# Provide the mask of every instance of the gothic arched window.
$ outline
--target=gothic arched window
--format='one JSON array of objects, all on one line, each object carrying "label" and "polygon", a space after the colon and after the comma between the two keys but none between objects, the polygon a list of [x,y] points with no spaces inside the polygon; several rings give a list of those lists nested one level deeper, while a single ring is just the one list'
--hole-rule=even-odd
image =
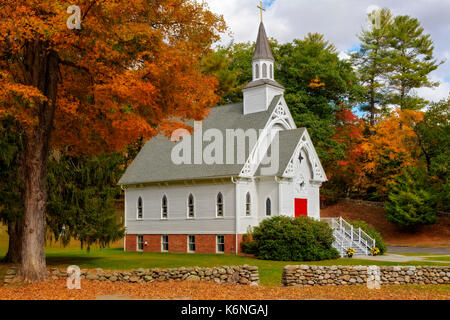
[{"label": "gothic arched window", "polygon": [[194,216],[194,198],[192,194],[190,194],[188,198],[188,216],[189,218],[193,218]]},{"label": "gothic arched window", "polygon": [[162,219],[163,218],[167,218],[168,216],[168,201],[166,195],[164,195],[162,199],[161,206]]},{"label": "gothic arched window", "polygon": [[266,216],[271,216],[271,202],[270,198],[267,198],[266,201]]},{"label": "gothic arched window", "polygon": [[270,74],[270,79],[273,79],[273,67],[271,63],[269,68]]},{"label": "gothic arched window", "polygon": [[143,202],[141,197],[139,196],[137,203],[137,217],[138,219],[142,219],[143,217]]},{"label": "gothic arched window", "polygon": [[246,216],[250,216],[251,214],[251,197],[249,192],[247,192],[246,197]]},{"label": "gothic arched window", "polygon": [[217,196],[216,207],[216,213],[217,217],[223,217],[223,196],[221,192],[219,192]]},{"label": "gothic arched window", "polygon": [[255,66],[255,78],[258,79],[259,77],[259,66],[257,63]]},{"label": "gothic arched window", "polygon": [[262,69],[262,78],[267,78],[267,65],[264,63],[263,62]]}]

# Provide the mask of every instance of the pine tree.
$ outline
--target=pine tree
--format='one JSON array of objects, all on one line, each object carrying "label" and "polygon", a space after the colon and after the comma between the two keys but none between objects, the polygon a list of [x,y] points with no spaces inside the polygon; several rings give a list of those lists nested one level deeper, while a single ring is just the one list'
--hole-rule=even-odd
[{"label": "pine tree", "polygon": [[385,9],[372,13],[378,15],[377,22],[369,25],[367,29],[363,29],[359,37],[361,42],[359,51],[352,55],[352,61],[358,68],[358,75],[360,83],[366,89],[365,96],[366,104],[361,107],[362,111],[369,111],[369,122],[372,127],[375,123],[375,116],[386,103],[385,83],[388,69],[387,62],[388,49],[386,40],[392,19],[392,15],[389,9]]},{"label": "pine tree", "polygon": [[398,105],[403,109],[421,109],[424,105],[426,101],[415,94],[414,89],[424,87],[435,87],[439,83],[430,81],[429,74],[436,69],[444,61],[438,62],[433,57],[434,46],[429,34],[425,34],[423,28],[417,19],[406,15],[395,17],[389,29],[388,44],[390,49],[388,58],[389,72],[389,85],[391,90],[390,103]]},{"label": "pine tree", "polygon": [[13,263],[19,263],[21,259],[21,237],[22,233],[21,220],[23,213],[23,181],[20,169],[21,154],[23,149],[23,133],[15,128],[14,118],[6,116],[0,120],[0,222],[8,226],[8,232],[9,240],[8,251],[2,262]]},{"label": "pine tree", "polygon": [[48,182],[48,193],[49,197],[47,206],[48,210],[46,217],[48,229],[48,236],[52,235],[56,240],[61,239],[63,245],[67,245],[72,238],[79,240],[82,248],[89,250],[92,245],[96,243],[102,248],[123,237],[124,230],[116,215],[114,203],[120,192],[120,187],[116,185],[119,178],[123,171],[123,165],[124,157],[118,153],[109,155],[89,156],[72,156],[62,155],[58,152],[54,152],[49,161]]},{"label": "pine tree", "polygon": [[431,192],[426,187],[426,183],[427,179],[426,174],[423,170],[411,166],[403,171],[403,174],[398,176],[390,186],[388,197],[388,201],[386,201],[386,219],[403,228],[410,229],[414,229],[422,225],[432,224],[436,222],[436,203],[435,198]]}]

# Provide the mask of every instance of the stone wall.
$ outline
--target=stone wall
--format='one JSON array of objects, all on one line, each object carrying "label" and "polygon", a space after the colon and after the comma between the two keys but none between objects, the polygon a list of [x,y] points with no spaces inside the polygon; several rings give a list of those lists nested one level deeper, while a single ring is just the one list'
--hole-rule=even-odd
[{"label": "stone wall", "polygon": [[340,198],[342,199],[338,199],[338,201],[339,203],[355,205],[362,205],[367,206],[384,208],[385,207],[385,203],[383,202],[379,202],[363,200],[354,199],[344,198]]},{"label": "stone wall", "polygon": [[[366,284],[368,276],[368,266],[321,266],[299,265],[286,265],[283,271],[281,285],[286,286],[348,285]],[[404,266],[380,266],[380,285],[397,284],[450,284],[450,267],[430,266],[418,266],[414,267]]]},{"label": "stone wall", "polygon": [[[100,269],[91,270],[81,269],[81,279],[114,282],[141,283],[159,281],[167,281],[196,280],[213,281],[217,283],[227,283],[247,285],[259,285],[259,278],[258,267],[254,266],[242,265],[244,266],[225,266],[208,268],[192,267],[185,267],[165,269],[142,269],[127,271],[108,271]],[[53,268],[49,270],[49,277],[55,280],[67,277],[66,269]]]}]

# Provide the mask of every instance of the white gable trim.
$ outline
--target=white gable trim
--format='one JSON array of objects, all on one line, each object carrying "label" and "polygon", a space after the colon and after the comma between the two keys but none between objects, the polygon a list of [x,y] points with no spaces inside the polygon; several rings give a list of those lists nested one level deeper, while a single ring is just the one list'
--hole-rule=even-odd
[{"label": "white gable trim", "polygon": [[327,181],[326,175],[324,170],[321,164],[307,130],[305,130],[301,137],[297,146],[282,176],[288,178],[293,178],[294,174],[294,162],[297,158],[300,150],[304,149],[312,168],[312,177],[311,181],[316,182],[323,182]]},{"label": "white gable trim", "polygon": [[[272,132],[272,129],[277,130],[287,130],[296,129],[296,125],[288,108],[283,96],[281,98],[277,105],[274,109],[259,137],[257,142],[253,148],[241,171],[239,175],[241,177],[253,177],[263,158],[267,150],[266,149],[264,153],[259,150],[263,147],[263,142],[265,138],[269,136],[271,144],[275,136],[275,132]],[[264,145],[266,148],[267,146],[265,143]]]}]

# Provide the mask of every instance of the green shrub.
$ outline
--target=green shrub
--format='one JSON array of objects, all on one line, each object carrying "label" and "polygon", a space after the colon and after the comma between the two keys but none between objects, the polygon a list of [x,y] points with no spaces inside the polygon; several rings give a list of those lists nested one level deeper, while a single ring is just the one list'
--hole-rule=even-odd
[{"label": "green shrub", "polygon": [[430,190],[426,180],[426,173],[419,169],[410,167],[404,170],[400,176],[396,177],[394,182],[389,186],[388,195],[388,199],[385,204],[386,210],[386,217],[388,220],[402,228],[409,229],[414,229],[422,225],[434,224],[436,221],[437,206],[436,208],[436,198]]},{"label": "green shrub", "polygon": [[386,252],[387,248],[385,243],[384,242],[380,233],[376,231],[377,230],[373,227],[368,225],[365,221],[360,220],[357,220],[353,221],[349,221],[350,224],[352,224],[354,228],[360,228],[371,237],[375,239],[375,247],[377,247],[380,251],[380,255],[382,255]]},{"label": "green shrub", "polygon": [[252,241],[252,237],[250,233],[246,233],[248,234],[244,234],[243,237],[241,244],[241,248],[242,252],[249,254],[255,254],[256,252],[255,243],[256,242]]},{"label": "green shrub", "polygon": [[255,227],[252,232],[253,244],[250,250],[254,250],[256,257],[260,259],[270,260],[293,261],[313,261],[338,258],[339,254],[337,250],[331,246],[334,240],[331,228],[325,223],[306,217],[300,217],[294,218],[282,216],[276,216],[262,221],[259,226]]}]

